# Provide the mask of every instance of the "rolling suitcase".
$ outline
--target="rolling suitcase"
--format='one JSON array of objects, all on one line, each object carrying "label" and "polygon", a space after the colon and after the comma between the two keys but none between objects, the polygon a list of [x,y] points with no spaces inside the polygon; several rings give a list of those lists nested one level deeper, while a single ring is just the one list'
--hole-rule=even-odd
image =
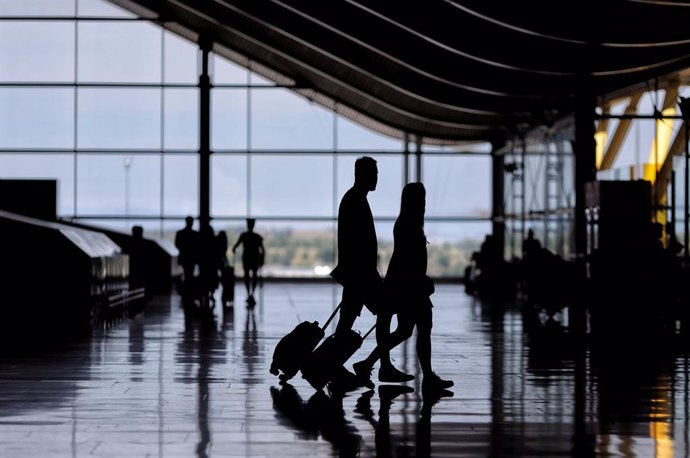
[{"label": "rolling suitcase", "polygon": [[306,361],[301,369],[303,378],[309,382],[315,389],[320,390],[329,382],[342,375],[342,367],[361,346],[364,340],[375,328],[375,324],[363,337],[358,331],[350,330],[344,333],[331,335],[312,353],[310,358]]},{"label": "rolling suitcase", "polygon": [[279,341],[275,348],[272,362],[270,368],[270,373],[279,377],[281,381],[286,381],[292,378],[300,369],[309,356],[324,336],[324,329],[328,326],[338,312],[340,305],[333,312],[322,328],[317,321],[312,322],[306,321],[302,322]]}]

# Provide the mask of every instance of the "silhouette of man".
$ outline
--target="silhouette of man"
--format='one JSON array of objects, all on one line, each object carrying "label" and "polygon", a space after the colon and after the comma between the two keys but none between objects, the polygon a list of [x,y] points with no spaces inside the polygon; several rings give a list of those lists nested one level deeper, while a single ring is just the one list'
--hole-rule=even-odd
[{"label": "silhouette of man", "polygon": [[131,289],[146,288],[146,273],[145,260],[146,258],[143,234],[143,227],[138,225],[132,226],[132,236],[133,236],[130,247],[128,251],[129,256],[130,272],[129,284]]},{"label": "silhouette of man", "polygon": [[175,241],[175,245],[179,252],[178,260],[183,269],[183,283],[188,284],[193,277],[194,273],[194,268],[197,261],[197,254],[199,234],[192,228],[194,220],[190,215],[185,218],[185,228],[176,232]]},{"label": "silhouette of man", "polygon": [[244,281],[248,296],[247,301],[249,308],[253,307],[255,303],[254,294],[258,280],[258,269],[263,265],[265,254],[265,250],[262,236],[254,232],[254,228],[256,220],[253,218],[247,218],[247,231],[242,233],[235,244],[232,249],[233,254],[239,245],[243,244],[243,256],[242,256],[244,275]]},{"label": "silhouette of man", "polygon": [[366,195],[377,188],[378,172],[376,162],[373,158],[364,156],[355,161],[355,178],[353,186],[344,194],[339,207],[338,216],[338,263],[331,273],[332,277],[343,286],[342,296],[336,334],[350,330],[365,304],[372,313],[376,313],[383,282],[377,269],[377,238],[372,214]]}]

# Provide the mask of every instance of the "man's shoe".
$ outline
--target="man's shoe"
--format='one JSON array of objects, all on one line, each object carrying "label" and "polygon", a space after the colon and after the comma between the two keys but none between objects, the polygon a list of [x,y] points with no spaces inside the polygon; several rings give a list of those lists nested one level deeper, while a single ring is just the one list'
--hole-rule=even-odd
[{"label": "man's shoe", "polygon": [[358,380],[362,386],[372,389],[376,386],[374,384],[371,380],[371,374],[373,367],[368,365],[366,361],[361,361],[353,364],[353,369],[356,375]]},{"label": "man's shoe", "polygon": [[423,391],[438,391],[445,390],[453,386],[454,382],[450,380],[445,380],[441,378],[436,374],[432,372],[429,376],[425,376],[423,380],[422,387]]},{"label": "man's shoe", "polygon": [[399,383],[414,380],[415,377],[413,375],[405,373],[393,367],[388,368],[380,368],[378,374],[380,382]]}]

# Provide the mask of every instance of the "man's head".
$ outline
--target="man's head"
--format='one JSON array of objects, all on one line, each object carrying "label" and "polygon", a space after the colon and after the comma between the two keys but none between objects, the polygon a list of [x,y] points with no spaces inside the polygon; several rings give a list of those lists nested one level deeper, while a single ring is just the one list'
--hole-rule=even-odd
[{"label": "man's head", "polygon": [[192,216],[187,216],[185,219],[185,224],[186,228],[191,229],[193,225],[194,220]]},{"label": "man's head", "polygon": [[368,191],[375,191],[378,179],[378,171],[376,161],[370,157],[365,156],[358,158],[355,162],[355,184],[363,187]]},{"label": "man's head", "polygon": [[132,227],[132,233],[133,237],[139,239],[143,238],[143,227],[139,225],[136,225]]},{"label": "man's head", "polygon": [[256,220],[255,218],[247,218],[247,226],[250,231],[252,231],[254,228]]}]

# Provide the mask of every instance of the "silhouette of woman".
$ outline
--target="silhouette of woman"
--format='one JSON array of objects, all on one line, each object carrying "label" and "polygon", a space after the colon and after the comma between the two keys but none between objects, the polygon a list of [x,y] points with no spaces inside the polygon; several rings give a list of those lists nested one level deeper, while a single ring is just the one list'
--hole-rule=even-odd
[{"label": "silhouette of woman", "polygon": [[258,280],[258,269],[263,265],[265,252],[262,237],[253,231],[256,219],[251,218],[247,218],[247,231],[242,233],[232,249],[233,254],[239,245],[243,243],[243,256],[242,256],[244,275],[244,281],[248,296],[247,301],[248,307],[251,308],[255,305],[254,293]]},{"label": "silhouette of woman", "polygon": [[[390,358],[390,350],[411,336],[416,325],[417,337],[416,348],[423,375],[422,390],[442,390],[453,385],[452,381],[442,379],[432,371],[431,355],[432,304],[429,297],[434,291],[433,281],[426,275],[427,263],[426,237],[423,230],[426,192],[422,183],[409,183],[403,188],[400,214],[394,226],[394,250],[384,282],[387,306],[382,308],[377,325],[377,346],[365,360],[356,363],[353,367],[357,375],[369,374],[377,358],[381,360],[378,380],[386,382],[398,382],[412,380],[413,376],[397,370],[392,364]],[[398,315],[398,328],[390,334],[390,320],[396,311]]]}]

